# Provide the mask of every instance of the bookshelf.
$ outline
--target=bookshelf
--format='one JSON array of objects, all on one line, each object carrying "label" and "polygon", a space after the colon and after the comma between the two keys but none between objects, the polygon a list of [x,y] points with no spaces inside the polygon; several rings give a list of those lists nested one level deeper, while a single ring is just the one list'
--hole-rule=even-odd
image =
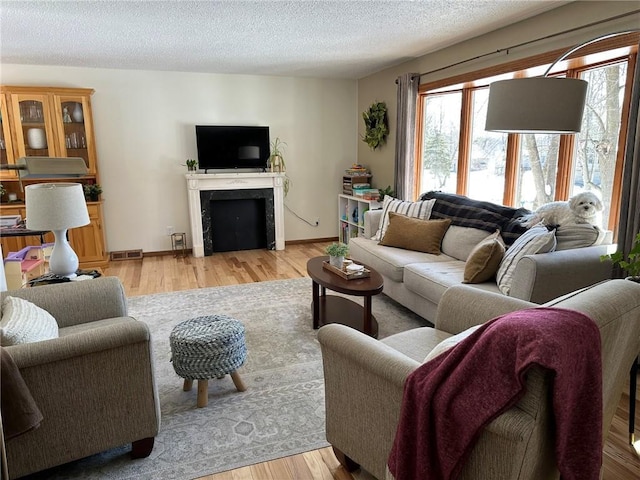
[{"label": "bookshelf", "polygon": [[349,195],[343,194],[338,194],[338,227],[339,241],[349,244],[350,238],[356,237],[364,235],[364,213],[371,209],[378,209],[382,208],[382,204],[374,200],[367,200]]}]

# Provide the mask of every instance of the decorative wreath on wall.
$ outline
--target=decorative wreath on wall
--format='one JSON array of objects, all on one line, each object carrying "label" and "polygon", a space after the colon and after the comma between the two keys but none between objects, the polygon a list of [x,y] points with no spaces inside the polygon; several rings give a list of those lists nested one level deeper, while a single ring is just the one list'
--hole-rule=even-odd
[{"label": "decorative wreath on wall", "polygon": [[365,125],[365,135],[362,140],[367,143],[372,150],[374,150],[386,143],[386,138],[389,133],[387,119],[387,108],[385,102],[378,102],[372,104],[368,111],[363,112],[363,117]]}]

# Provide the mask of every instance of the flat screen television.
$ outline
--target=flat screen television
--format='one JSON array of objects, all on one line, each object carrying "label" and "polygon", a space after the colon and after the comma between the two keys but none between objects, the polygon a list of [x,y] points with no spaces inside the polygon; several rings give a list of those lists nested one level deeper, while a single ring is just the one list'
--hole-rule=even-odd
[{"label": "flat screen television", "polygon": [[200,169],[227,169],[250,168],[266,169],[270,152],[269,126],[234,126],[196,125],[196,134],[198,165]]}]

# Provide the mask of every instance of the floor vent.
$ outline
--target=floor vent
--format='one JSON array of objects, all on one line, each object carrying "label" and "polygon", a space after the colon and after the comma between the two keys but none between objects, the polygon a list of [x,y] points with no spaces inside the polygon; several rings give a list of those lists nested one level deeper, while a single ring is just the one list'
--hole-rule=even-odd
[{"label": "floor vent", "polygon": [[110,253],[110,261],[116,261],[126,260],[143,259],[143,253],[141,249],[139,250],[135,250],[115,251]]}]

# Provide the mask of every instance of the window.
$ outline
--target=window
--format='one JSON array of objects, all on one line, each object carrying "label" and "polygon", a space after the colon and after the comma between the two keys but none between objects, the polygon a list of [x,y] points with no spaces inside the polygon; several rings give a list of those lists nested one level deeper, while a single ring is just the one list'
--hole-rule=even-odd
[{"label": "window", "polygon": [[573,157],[574,161],[571,176],[570,196],[583,191],[593,191],[602,199],[604,206],[603,216],[604,224],[608,224],[611,201],[611,194],[615,180],[615,173],[622,109],[627,71],[627,62],[621,62],[581,72],[580,77],[589,82],[585,111],[581,132],[576,135],[575,149]]},{"label": "window", "polygon": [[560,135],[554,134],[523,134],[520,140],[520,148],[518,158],[518,181],[516,192],[515,205],[533,210],[544,204],[554,201],[556,190],[555,185],[557,173]]},{"label": "window", "polygon": [[470,141],[470,158],[467,191],[469,196],[476,199],[502,204],[505,178],[504,174],[506,161],[507,134],[495,132],[487,132],[484,127],[487,111],[489,88],[485,87],[472,90],[472,111]]},{"label": "window", "polygon": [[546,203],[557,200],[565,200],[582,191],[593,191],[602,199],[604,206],[602,227],[615,230],[617,216],[623,156],[619,146],[624,144],[626,132],[621,130],[622,120],[625,116],[633,80],[630,75],[637,58],[637,34],[632,38],[626,38],[599,48],[592,46],[582,56],[563,63],[553,74],[581,78],[589,82],[582,131],[575,135],[543,134],[505,134],[484,131],[488,96],[488,85],[497,79],[539,75],[560,53],[553,52],[522,62],[516,70],[509,66],[494,68],[489,72],[479,72],[450,80],[456,85],[447,85],[447,80],[421,86],[418,109],[422,124],[422,134],[417,143],[420,158],[416,184],[420,193],[431,190],[463,194],[474,198],[533,210]]},{"label": "window", "polygon": [[461,92],[451,92],[453,93],[439,94],[428,96],[425,100],[426,106],[424,110],[423,127],[421,191],[438,190],[455,193],[456,189],[456,176],[460,130]]}]

